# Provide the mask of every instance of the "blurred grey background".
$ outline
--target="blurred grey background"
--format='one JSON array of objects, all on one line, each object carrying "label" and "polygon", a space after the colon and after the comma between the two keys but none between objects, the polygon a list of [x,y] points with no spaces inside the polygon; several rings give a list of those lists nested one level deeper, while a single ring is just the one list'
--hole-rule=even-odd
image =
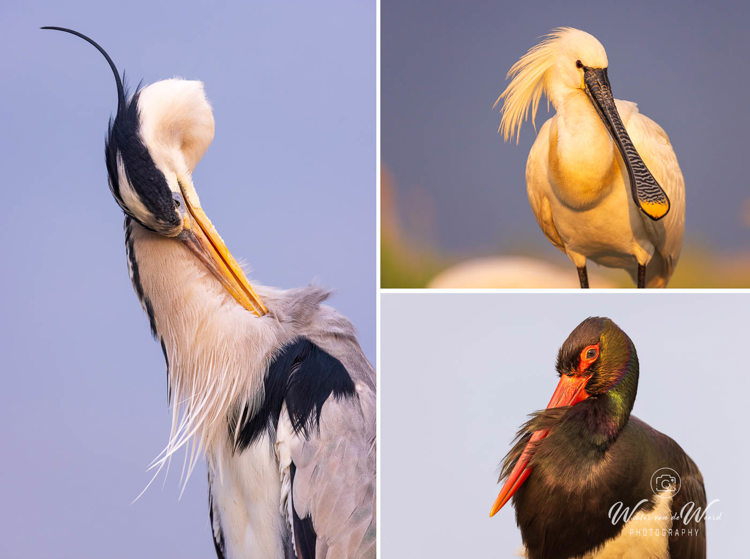
[{"label": "blurred grey background", "polygon": [[[725,0],[710,3],[678,0],[617,2],[578,0],[566,2],[493,2],[437,0],[432,2],[382,0],[382,102],[383,228],[383,287],[422,287],[436,272],[460,260],[485,255],[529,255],[567,268],[573,265],[543,236],[529,207],[525,182],[525,163],[536,134],[530,122],[524,124],[519,143],[505,142],[497,132],[501,112],[492,105],[507,85],[506,72],[525,52],[556,26],[581,28],[597,37],[607,50],[610,80],[615,97],[637,102],[641,112],[659,123],[669,135],[684,174],[687,193],[686,233],[682,259],[670,285],[674,287],[750,287],[750,188],[745,164],[750,120],[743,93],[750,88],[750,34],[750,4]],[[550,116],[543,101],[536,119],[538,127]],[[612,281],[633,286],[623,273]]]},{"label": "blurred grey background", "polygon": [[513,507],[507,506],[491,519],[488,513],[499,491],[497,467],[509,449],[516,432],[529,413],[545,407],[557,384],[556,353],[571,331],[587,316],[609,316],[630,336],[636,346],[640,363],[639,389],[632,413],[677,441],[701,468],[709,501],[719,499],[708,511],[721,519],[707,521],[708,557],[735,557],[743,548],[750,490],[743,480],[750,455],[745,440],[747,390],[749,385],[745,352],[750,301],[746,293],[717,294],[676,293],[570,294],[413,294],[383,293],[381,307],[381,532],[383,557],[442,557],[509,558],[522,545]]},{"label": "blurred grey background", "polygon": [[314,282],[335,289],[329,302],[353,320],[368,358],[375,358],[375,3],[371,1],[211,3],[137,0],[129,2],[4,2],[0,8],[1,128],[2,203],[0,207],[0,366],[1,376],[0,556],[72,558],[215,557],[209,528],[205,471],[201,464],[178,502],[181,459],[176,459],[166,480],[160,478],[139,501],[131,504],[152,476],[145,469],[167,441],[169,426],[164,360],[128,279],[121,214],[108,189],[103,153],[107,122],[116,107],[115,81],[103,57],[82,39],[58,32],[38,30],[41,25],[68,26],[89,35],[108,51],[132,87],[175,76],[203,80],[215,113],[217,137],[193,176],[204,208],[234,255],[251,266],[250,280],[289,288]]}]

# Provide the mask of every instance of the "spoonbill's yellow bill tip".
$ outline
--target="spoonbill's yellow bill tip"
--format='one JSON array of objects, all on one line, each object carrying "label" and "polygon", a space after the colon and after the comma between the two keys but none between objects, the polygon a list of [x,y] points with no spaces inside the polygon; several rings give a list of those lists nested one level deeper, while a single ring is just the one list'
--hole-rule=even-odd
[{"label": "spoonbill's yellow bill tip", "polygon": [[668,213],[670,206],[667,199],[656,202],[644,201],[640,201],[640,207],[648,216],[655,220],[661,219],[663,217]]}]

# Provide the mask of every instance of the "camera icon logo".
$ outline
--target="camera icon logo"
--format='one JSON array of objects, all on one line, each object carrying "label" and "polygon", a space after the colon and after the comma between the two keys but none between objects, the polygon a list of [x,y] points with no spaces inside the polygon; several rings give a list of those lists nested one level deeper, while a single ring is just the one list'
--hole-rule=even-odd
[{"label": "camera icon logo", "polygon": [[650,485],[655,495],[666,491],[670,491],[673,496],[679,493],[681,486],[681,480],[679,475],[674,469],[667,467],[662,467],[655,471],[651,476]]}]

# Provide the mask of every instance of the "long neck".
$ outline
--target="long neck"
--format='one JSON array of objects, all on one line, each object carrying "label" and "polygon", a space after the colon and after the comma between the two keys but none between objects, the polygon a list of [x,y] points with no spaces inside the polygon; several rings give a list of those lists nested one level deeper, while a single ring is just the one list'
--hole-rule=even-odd
[{"label": "long neck", "polygon": [[606,392],[583,401],[570,409],[560,427],[560,436],[565,439],[568,445],[575,447],[582,453],[590,452],[594,455],[605,452],[617,438],[629,419],[636,396],[639,372],[638,361],[632,343],[621,345],[622,357],[616,360],[617,365],[602,375],[610,384]]},{"label": "long neck", "polygon": [[269,317],[259,318],[239,306],[211,274],[180,241],[163,237],[144,228],[128,217],[125,226],[129,268],[135,290],[149,318],[153,334],[160,342],[167,362],[169,389],[172,406],[172,426],[169,441],[161,459],[162,465],[180,448],[192,440],[199,442],[193,448],[210,449],[225,442],[228,434],[226,413],[239,401],[250,404],[250,409],[262,396],[263,378],[272,347],[277,346],[283,333]]},{"label": "long neck", "polygon": [[630,410],[623,408],[620,401],[614,398],[609,393],[583,402],[570,411],[561,429],[565,432],[571,444],[587,450],[603,452],[614,442],[629,418]]}]

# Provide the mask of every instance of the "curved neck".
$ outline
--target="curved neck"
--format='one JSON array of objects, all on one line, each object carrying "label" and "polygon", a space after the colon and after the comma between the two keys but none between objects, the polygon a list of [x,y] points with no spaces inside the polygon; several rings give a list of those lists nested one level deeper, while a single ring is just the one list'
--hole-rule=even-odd
[{"label": "curved neck", "polygon": [[636,396],[639,371],[637,359],[627,361],[622,370],[614,374],[615,384],[602,394],[588,399],[570,409],[561,427],[570,437],[574,437],[581,445],[593,447],[601,451],[607,450],[616,439],[629,420],[630,415]]},{"label": "curved neck", "polygon": [[255,317],[238,304],[210,272],[180,240],[161,236],[144,228],[134,220],[127,218],[125,227],[129,269],[135,290],[149,318],[154,336],[161,344],[167,364],[167,373],[172,411],[172,428],[168,445],[158,463],[163,466],[176,451],[197,436],[204,450],[224,442],[228,435],[226,410],[239,401],[254,404],[262,390],[263,379],[270,350],[285,335],[273,320]]}]

